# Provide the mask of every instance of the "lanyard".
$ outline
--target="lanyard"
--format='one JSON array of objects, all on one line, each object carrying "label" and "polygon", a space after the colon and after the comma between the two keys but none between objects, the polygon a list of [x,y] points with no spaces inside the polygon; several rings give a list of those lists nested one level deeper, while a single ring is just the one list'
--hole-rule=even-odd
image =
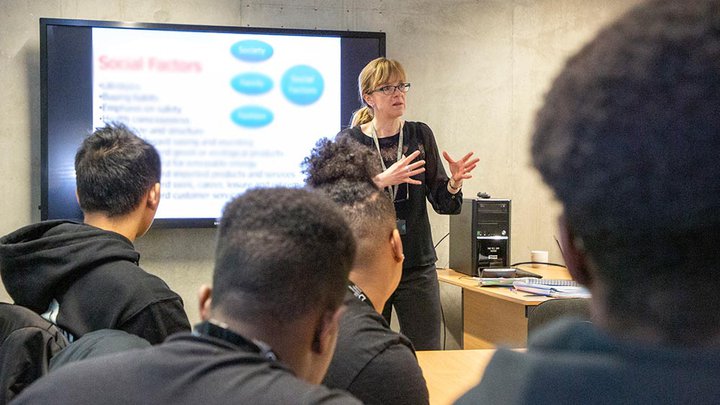
[{"label": "lanyard", "polygon": [[244,350],[258,353],[263,357],[269,360],[275,361],[279,360],[276,355],[267,344],[261,341],[253,339],[248,339],[230,330],[226,324],[211,319],[196,325],[192,335],[204,335],[223,340]]},{"label": "lanyard", "polygon": [[348,280],[348,288],[359,301],[364,302],[374,309],[373,305],[365,294],[360,287],[359,287],[351,281]]},{"label": "lanyard", "polygon": [[[375,126],[374,121],[372,121],[372,137],[377,150],[380,157],[380,161],[384,172],[387,170],[384,160],[381,153],[377,133]],[[396,162],[401,159],[403,155],[402,151],[403,147],[403,133],[404,121],[401,121],[400,125],[398,147]],[[399,185],[393,185],[389,186],[390,190],[391,201],[395,201]]]}]

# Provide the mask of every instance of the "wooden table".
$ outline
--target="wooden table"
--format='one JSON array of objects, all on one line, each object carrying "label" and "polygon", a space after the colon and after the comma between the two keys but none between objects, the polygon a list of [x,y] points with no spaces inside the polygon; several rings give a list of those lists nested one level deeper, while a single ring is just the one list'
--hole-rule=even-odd
[{"label": "wooden table", "polygon": [[451,404],[463,394],[479,382],[486,367],[496,350],[458,350],[436,351],[417,351],[417,358],[428,386],[430,405],[442,405]]},{"label": "wooden table", "polygon": [[[437,270],[439,281],[462,287],[463,349],[486,349],[493,348],[499,345],[515,348],[524,348],[527,344],[527,316],[533,307],[552,298],[537,296],[514,290],[508,287],[480,287],[477,280],[467,275],[448,269]],[[570,275],[565,268],[558,266],[544,266],[537,268],[526,269],[550,279],[570,279]]]}]

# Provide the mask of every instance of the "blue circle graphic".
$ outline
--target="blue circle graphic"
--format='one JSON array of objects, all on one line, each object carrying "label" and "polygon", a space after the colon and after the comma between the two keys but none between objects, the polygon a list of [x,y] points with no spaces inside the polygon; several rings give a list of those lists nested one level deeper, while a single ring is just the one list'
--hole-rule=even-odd
[{"label": "blue circle graphic", "polygon": [[242,127],[249,128],[258,128],[263,127],[271,123],[274,118],[274,114],[268,109],[264,107],[252,105],[236,108],[231,114],[231,118],[234,123]]},{"label": "blue circle graphic", "polygon": [[259,40],[243,40],[232,45],[231,50],[232,54],[241,61],[250,62],[262,62],[272,57],[274,51],[271,45]]},{"label": "blue circle graphic", "polygon": [[300,105],[308,105],[317,101],[322,95],[324,88],[324,81],[322,76],[318,70],[312,67],[305,65],[296,65],[286,71],[281,80],[281,85],[282,91],[286,98],[291,102]]},{"label": "blue circle graphic", "polygon": [[231,81],[232,87],[241,94],[250,95],[260,95],[269,92],[273,87],[273,82],[271,78],[263,74],[254,72],[250,72],[237,75]]}]

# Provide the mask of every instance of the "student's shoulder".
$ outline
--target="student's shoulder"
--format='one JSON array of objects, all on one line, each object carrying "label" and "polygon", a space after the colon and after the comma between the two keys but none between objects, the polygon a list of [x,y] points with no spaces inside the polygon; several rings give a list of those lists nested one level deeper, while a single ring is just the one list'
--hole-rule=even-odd
[{"label": "student's shoulder", "polygon": [[256,370],[253,374],[259,384],[265,388],[260,391],[247,392],[248,386],[238,386],[238,397],[242,397],[247,402],[272,403],[326,404],[360,404],[360,401],[345,391],[331,388],[321,385],[312,384],[300,379],[288,372],[274,367],[270,367],[260,371]]},{"label": "student's shoulder", "polygon": [[168,287],[161,278],[142,269],[139,264],[131,260],[121,259],[116,260],[108,259],[108,261],[96,267],[93,271],[87,274],[92,275],[96,282],[102,282],[111,284],[120,283],[130,286],[159,286]]},{"label": "student's shoulder", "polygon": [[119,357],[111,355],[112,359],[106,356],[102,358],[91,358],[78,361],[62,366],[39,379],[31,385],[13,400],[13,404],[67,403],[87,404],[96,403],[98,396],[109,394],[109,392],[94,391],[92,387],[111,387],[115,385],[118,375],[134,375],[132,369],[141,362],[143,354],[126,352]]},{"label": "student's shoulder", "polygon": [[363,404],[360,400],[343,390],[331,389],[321,385],[316,385],[307,391],[295,393],[289,393],[285,400],[277,401],[270,401],[277,403],[293,403],[333,405],[350,405]]},{"label": "student's shoulder", "polygon": [[393,365],[395,369],[402,369],[405,371],[421,371],[413,348],[403,339],[396,337],[392,342],[387,345],[373,360],[371,363],[378,368],[388,365]]},{"label": "student's shoulder", "polygon": [[[428,404],[428,393],[425,379],[412,349],[399,342],[388,346],[374,357],[356,377],[349,388],[350,392],[357,392],[370,391],[374,398],[382,398],[384,403],[405,404]],[[362,400],[362,395],[358,394]]]},{"label": "student's shoulder", "polygon": [[387,366],[391,370],[396,370],[400,368],[409,369],[419,369],[413,346],[408,338],[390,328],[385,321],[377,312],[364,310],[363,306],[368,306],[362,302],[361,305],[348,305],[345,319],[341,321],[341,334],[338,344],[349,350],[359,351],[368,355],[368,368],[384,371]]},{"label": "student's shoulder", "polygon": [[133,261],[123,260],[116,260],[102,264],[75,281],[74,289],[83,288],[90,288],[95,291],[114,291],[117,299],[130,299],[138,304],[163,301],[169,299],[180,299],[179,295],[171,289],[163,279],[146,271]]}]

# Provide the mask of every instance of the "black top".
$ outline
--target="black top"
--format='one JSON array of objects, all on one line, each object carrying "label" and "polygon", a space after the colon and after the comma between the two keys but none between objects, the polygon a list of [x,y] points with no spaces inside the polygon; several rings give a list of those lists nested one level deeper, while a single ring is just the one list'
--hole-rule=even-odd
[{"label": "black top", "polygon": [[[395,200],[397,218],[406,221],[407,233],[401,237],[405,255],[404,268],[426,266],[435,263],[436,257],[426,205],[426,198],[438,214],[459,214],[462,207],[462,192],[453,195],[447,189],[448,178],[432,131],[425,123],[406,121],[403,127],[403,154],[406,156],[419,149],[421,153],[417,160],[425,160],[425,172],[413,177],[423,183],[418,185],[401,184]],[[379,139],[380,150],[387,168],[396,162],[399,134]],[[339,136],[348,135],[376,151],[372,136],[364,134],[357,126],[342,131]]]},{"label": "black top", "polygon": [[718,404],[720,397],[720,352],[717,348],[699,349],[688,349],[657,346],[614,339],[587,322],[559,321],[532,338],[526,353],[499,349],[487,367],[480,383],[461,398],[456,404],[703,404]]},{"label": "black top", "polygon": [[54,323],[76,338],[98,329],[118,329],[140,336],[155,345],[171,334],[191,330],[181,297],[171,290],[163,280],[142,270],[138,265],[139,255],[131,241],[119,234],[72,221],[54,220],[26,226],[0,239],[0,272],[5,288],[15,303],[29,308],[38,313],[45,313],[54,299],[60,305]]},{"label": "black top", "polygon": [[347,292],[345,299],[347,309],[340,322],[340,330],[335,353],[323,383],[329,387],[347,390],[366,404],[428,404],[428,391],[411,342],[404,336],[391,330],[382,316],[374,310],[369,300],[363,301],[355,296],[352,292]]},{"label": "black top", "polygon": [[240,347],[223,340],[203,335],[184,333],[169,337],[165,343],[147,348],[75,362],[50,373],[27,389],[18,397],[16,404],[100,404],[104,405],[123,404],[170,404],[177,405],[250,404],[254,405],[273,404],[361,404],[347,394],[318,385],[312,385],[298,378],[283,364],[246,347]]}]

